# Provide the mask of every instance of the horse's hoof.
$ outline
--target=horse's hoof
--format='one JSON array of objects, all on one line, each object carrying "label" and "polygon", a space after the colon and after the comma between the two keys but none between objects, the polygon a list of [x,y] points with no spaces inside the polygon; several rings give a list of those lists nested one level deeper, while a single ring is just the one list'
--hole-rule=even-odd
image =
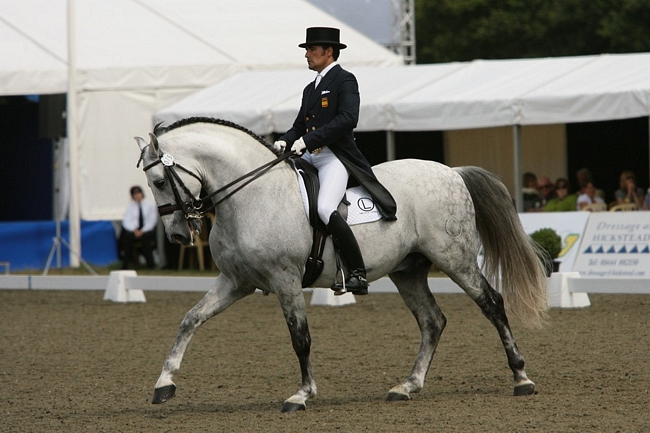
[{"label": "horse's hoof", "polygon": [[409,396],[405,394],[393,392],[389,392],[385,400],[389,402],[394,401],[404,401],[411,400]]},{"label": "horse's hoof", "polygon": [[289,402],[284,402],[284,403],[281,409],[281,413],[291,413],[302,410],[306,410],[306,408],[305,404]]},{"label": "horse's hoof", "polygon": [[531,382],[519,386],[515,386],[514,389],[514,396],[522,396],[533,395],[535,392],[535,384]]},{"label": "horse's hoof", "polygon": [[168,385],[158,388],[154,390],[154,394],[152,400],[152,404],[160,404],[164,403],[175,396],[176,386],[172,384],[173,385]]}]

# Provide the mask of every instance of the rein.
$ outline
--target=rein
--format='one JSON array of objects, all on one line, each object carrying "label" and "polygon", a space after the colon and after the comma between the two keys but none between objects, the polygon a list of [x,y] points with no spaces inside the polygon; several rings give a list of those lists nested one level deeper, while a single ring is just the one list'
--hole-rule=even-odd
[{"label": "rein", "polygon": [[[190,170],[175,162],[173,157],[168,154],[163,154],[159,159],[142,168],[145,172],[151,168],[159,164],[163,164],[165,173],[169,180],[176,200],[176,204],[168,204],[157,206],[160,216],[168,215],[178,210],[183,210],[186,219],[199,219],[203,217],[206,212],[212,209],[256,179],[263,175],[274,166],[292,156],[294,153],[285,153],[279,157],[245,174],[208,195],[202,198],[195,199],[174,168],[177,167],[181,170],[189,174],[198,180],[203,184],[202,179]],[[216,195],[241,182],[243,183],[217,201],[204,208],[205,203]],[[188,196],[193,198],[189,201],[183,201],[176,183],[177,182]]]}]

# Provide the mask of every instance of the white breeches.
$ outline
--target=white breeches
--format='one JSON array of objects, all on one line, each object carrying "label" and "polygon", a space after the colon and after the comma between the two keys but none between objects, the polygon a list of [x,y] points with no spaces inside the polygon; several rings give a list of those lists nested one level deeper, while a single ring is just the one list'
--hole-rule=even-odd
[{"label": "white breeches", "polygon": [[321,219],[325,224],[329,224],[329,219],[331,214],[336,211],[346,191],[349,175],[347,170],[341,162],[328,147],[324,147],[320,153],[315,154],[306,153],[301,157],[308,162],[318,170],[320,186],[318,201],[318,212]]}]

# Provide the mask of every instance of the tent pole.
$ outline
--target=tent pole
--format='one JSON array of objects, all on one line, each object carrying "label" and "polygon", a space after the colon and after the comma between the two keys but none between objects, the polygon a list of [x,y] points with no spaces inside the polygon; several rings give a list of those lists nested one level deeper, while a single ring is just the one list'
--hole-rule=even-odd
[{"label": "tent pole", "polygon": [[391,161],[396,159],[395,140],[395,136],[394,131],[386,131],[386,153],[387,161]]},{"label": "tent pole", "polygon": [[69,218],[69,234],[70,238],[69,259],[70,266],[76,268],[80,266],[81,249],[80,228],[79,191],[79,162],[77,134],[77,100],[76,77],[75,22],[75,7],[74,0],[68,0],[68,72],[67,113],[67,132],[69,148],[70,166],[70,198],[68,218]]},{"label": "tent pole", "polygon": [[522,167],[521,146],[521,125],[517,124],[513,126],[513,142],[514,182],[515,196],[516,208],[518,212],[523,212],[523,200],[521,168]]}]

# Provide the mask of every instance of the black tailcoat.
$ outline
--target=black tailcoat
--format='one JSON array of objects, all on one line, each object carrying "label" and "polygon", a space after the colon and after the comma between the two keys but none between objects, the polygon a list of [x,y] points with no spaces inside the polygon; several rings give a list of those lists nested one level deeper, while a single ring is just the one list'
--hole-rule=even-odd
[{"label": "black tailcoat", "polygon": [[354,139],[353,130],[358,124],[360,99],[356,77],[336,64],[322,79],[317,88],[310,82],[303,91],[301,107],[297,117],[291,129],[278,139],[287,142],[287,152],[296,140],[302,137],[309,151],[312,152],[325,146],[329,147],[344,165],[352,177],[370,193],[385,219],[395,220],[396,204],[391,195],[376,178],[369,163],[357,147]]}]

